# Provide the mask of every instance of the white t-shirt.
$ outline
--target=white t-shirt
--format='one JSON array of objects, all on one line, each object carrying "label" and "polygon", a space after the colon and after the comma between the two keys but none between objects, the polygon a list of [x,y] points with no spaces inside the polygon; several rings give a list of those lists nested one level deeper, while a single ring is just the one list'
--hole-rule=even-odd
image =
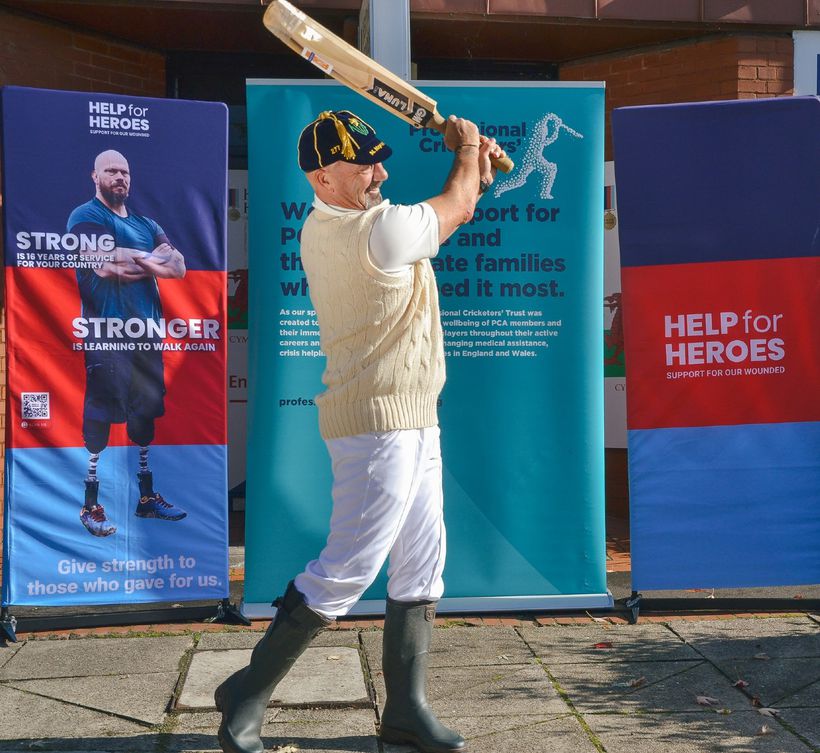
[{"label": "white t-shirt", "polygon": [[[436,256],[439,249],[439,227],[438,218],[433,207],[424,202],[412,205],[391,205],[389,200],[384,200],[381,205],[386,207],[374,223],[369,241],[369,251],[371,260],[376,267],[388,274],[405,274],[416,261]],[[327,214],[341,215],[362,210],[342,208],[327,204],[317,197],[314,197],[313,207]]]}]

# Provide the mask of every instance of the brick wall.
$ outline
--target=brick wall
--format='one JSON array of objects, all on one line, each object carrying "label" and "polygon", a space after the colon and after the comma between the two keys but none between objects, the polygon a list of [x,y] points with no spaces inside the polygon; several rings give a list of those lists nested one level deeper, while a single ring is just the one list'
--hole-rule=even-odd
[{"label": "brick wall", "polygon": [[161,97],[165,95],[165,57],[160,53],[77,31],[68,27],[37,20],[0,9],[0,85],[15,85],[68,90],[103,92]]},{"label": "brick wall", "polygon": [[793,90],[793,43],[790,35],[735,35],[667,46],[662,48],[616,54],[565,64],[560,67],[560,79],[565,80],[602,80],[606,82],[606,151],[607,159],[612,159],[610,114],[615,107],[680,102],[772,97],[791,94]]},{"label": "brick wall", "polygon": [[624,519],[629,519],[628,457],[626,449],[614,448],[606,448],[605,453],[605,487],[606,515]]}]

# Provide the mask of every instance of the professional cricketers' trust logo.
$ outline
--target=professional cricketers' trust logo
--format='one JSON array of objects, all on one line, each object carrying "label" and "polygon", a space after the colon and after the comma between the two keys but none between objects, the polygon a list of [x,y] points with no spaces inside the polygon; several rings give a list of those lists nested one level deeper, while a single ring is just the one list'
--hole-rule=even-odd
[{"label": "professional cricketers' trust logo", "polygon": [[540,198],[547,200],[553,199],[552,190],[558,171],[558,163],[547,160],[543,153],[545,148],[555,142],[563,130],[578,139],[584,138],[583,134],[567,126],[559,116],[554,113],[546,113],[537,123],[533,130],[533,134],[526,144],[524,158],[507,180],[497,183],[493,196],[498,197],[508,191],[516,189],[524,185],[532,172],[536,172],[542,176],[540,192]]}]

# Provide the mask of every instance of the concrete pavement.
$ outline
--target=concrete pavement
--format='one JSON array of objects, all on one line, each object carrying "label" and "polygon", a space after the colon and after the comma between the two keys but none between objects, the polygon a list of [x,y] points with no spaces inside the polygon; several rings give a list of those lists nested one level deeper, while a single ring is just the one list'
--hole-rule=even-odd
[{"label": "concrete pavement", "polygon": [[[593,753],[660,752],[803,753],[820,750],[820,616],[808,614],[701,619],[644,617],[634,626],[614,618],[436,619],[429,682],[430,701],[441,718],[466,736],[471,753]],[[146,629],[88,630],[52,635],[23,635],[19,643],[0,647],[0,751],[179,753],[218,750],[211,692],[222,677],[245,663],[264,626],[256,622],[252,629],[209,625],[163,625]],[[379,622],[350,620],[320,635],[277,691],[262,734],[268,750],[325,752],[410,753],[411,748],[381,744],[374,735],[384,697]]]}]

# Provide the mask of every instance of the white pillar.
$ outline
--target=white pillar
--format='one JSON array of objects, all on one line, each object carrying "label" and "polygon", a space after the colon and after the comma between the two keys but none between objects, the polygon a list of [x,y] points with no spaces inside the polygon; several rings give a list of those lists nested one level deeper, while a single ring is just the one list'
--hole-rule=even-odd
[{"label": "white pillar", "polygon": [[793,31],[794,49],[794,94],[798,96],[805,95],[815,95],[820,94],[820,31],[807,31]]},{"label": "white pillar", "polygon": [[361,50],[385,67],[407,81],[411,78],[410,32],[410,23],[409,0],[363,0],[360,16],[359,46]]}]

